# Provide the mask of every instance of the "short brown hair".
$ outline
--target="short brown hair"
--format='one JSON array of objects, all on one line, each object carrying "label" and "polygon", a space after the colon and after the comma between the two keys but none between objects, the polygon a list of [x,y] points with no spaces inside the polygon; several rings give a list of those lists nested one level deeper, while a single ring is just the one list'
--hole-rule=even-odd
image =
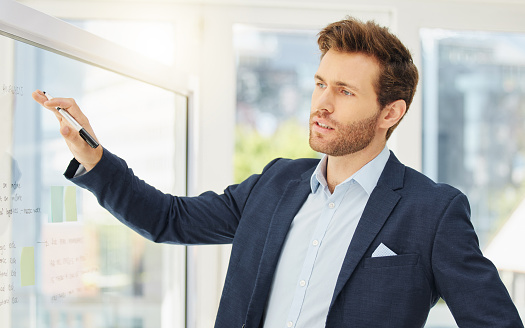
[{"label": "short brown hair", "polygon": [[[415,93],[418,81],[418,71],[412,59],[410,52],[395,35],[390,32],[387,27],[382,27],[372,21],[362,22],[350,16],[341,21],[330,24],[319,33],[318,44],[323,57],[331,49],[342,52],[350,53],[354,52],[367,54],[375,58],[380,66],[380,72],[375,87],[379,105],[381,109],[393,102],[401,99],[405,101],[408,109]],[[387,131],[386,139],[388,139],[401,120]]]}]

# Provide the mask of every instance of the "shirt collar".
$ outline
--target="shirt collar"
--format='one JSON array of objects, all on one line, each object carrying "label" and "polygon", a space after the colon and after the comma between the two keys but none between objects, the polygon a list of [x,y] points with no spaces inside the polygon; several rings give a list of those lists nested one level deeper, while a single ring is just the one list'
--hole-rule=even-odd
[{"label": "shirt collar", "polygon": [[[354,174],[342,183],[343,184],[352,180],[356,181],[366,192],[370,195],[375,187],[384,168],[389,158],[389,150],[387,146],[385,146],[381,153],[365,165]],[[311,177],[311,187],[312,193],[315,193],[320,186],[326,187],[327,185],[326,175],[328,156],[324,155],[313,173]]]}]

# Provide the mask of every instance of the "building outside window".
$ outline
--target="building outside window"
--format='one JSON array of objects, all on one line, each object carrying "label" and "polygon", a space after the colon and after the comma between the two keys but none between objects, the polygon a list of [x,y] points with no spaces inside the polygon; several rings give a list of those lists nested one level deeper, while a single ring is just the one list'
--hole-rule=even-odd
[{"label": "building outside window", "polygon": [[525,307],[525,290],[523,274],[525,268],[522,253],[525,248],[524,238],[525,216],[522,209],[525,199],[525,35],[509,33],[465,32],[431,29],[424,29],[421,33],[423,53],[423,171],[435,180],[455,185],[469,197],[472,211],[472,222],[478,234],[481,248],[486,256],[493,261],[498,268],[511,295],[522,312]]}]

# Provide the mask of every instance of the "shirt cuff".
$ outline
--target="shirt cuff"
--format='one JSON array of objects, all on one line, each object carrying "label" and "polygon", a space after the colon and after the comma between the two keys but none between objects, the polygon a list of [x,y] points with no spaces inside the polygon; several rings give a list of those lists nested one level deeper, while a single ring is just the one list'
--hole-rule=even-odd
[{"label": "shirt cuff", "polygon": [[75,173],[74,178],[84,175],[84,174],[88,172],[87,171],[83,165],[81,164],[80,164],[76,172]]},{"label": "shirt cuff", "polygon": [[67,179],[71,179],[82,176],[83,175],[87,173],[87,171],[83,165],[79,163],[76,159],[73,158],[70,163],[64,174],[64,175]]}]

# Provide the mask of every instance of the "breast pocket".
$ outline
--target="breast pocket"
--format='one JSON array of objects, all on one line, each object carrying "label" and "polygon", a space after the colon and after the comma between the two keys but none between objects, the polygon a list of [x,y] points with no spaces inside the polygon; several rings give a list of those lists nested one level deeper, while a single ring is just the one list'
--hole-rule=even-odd
[{"label": "breast pocket", "polygon": [[400,255],[380,257],[365,258],[360,271],[362,279],[373,286],[372,289],[385,290],[398,288],[399,291],[403,290],[418,289],[426,289],[431,286],[428,274],[424,270],[419,254],[404,254]]},{"label": "breast pocket", "polygon": [[[424,272],[423,265],[424,260],[420,254],[405,254],[393,256],[364,258],[339,296],[337,307],[340,311],[348,313],[348,317],[366,318],[366,327],[383,327],[386,323],[388,327],[413,327],[406,322],[408,317],[413,322],[423,322],[429,309],[432,296],[432,289]],[[354,323],[354,326],[364,327],[363,320],[360,325]],[[340,327],[350,327],[350,325],[343,325]]]},{"label": "breast pocket", "polygon": [[380,257],[376,257],[366,258],[363,263],[363,268],[382,268],[391,267],[410,266],[414,266],[418,264],[419,260],[419,254],[405,254],[401,255],[389,256]]}]

